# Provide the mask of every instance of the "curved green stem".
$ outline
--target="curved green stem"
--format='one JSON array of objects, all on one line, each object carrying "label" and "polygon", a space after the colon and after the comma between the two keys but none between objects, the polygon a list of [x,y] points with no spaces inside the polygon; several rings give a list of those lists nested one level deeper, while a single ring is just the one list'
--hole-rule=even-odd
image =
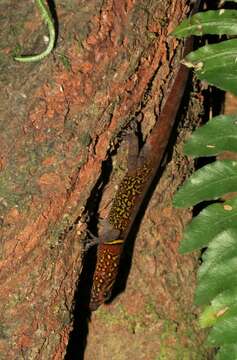
[{"label": "curved green stem", "polygon": [[55,28],[53,20],[51,15],[49,11],[45,0],[35,0],[40,12],[41,16],[46,23],[47,23],[49,31],[49,42],[47,47],[42,53],[35,55],[14,57],[14,60],[22,62],[29,62],[38,61],[42,59],[48,55],[53,49],[55,41],[56,34],[55,33]]}]

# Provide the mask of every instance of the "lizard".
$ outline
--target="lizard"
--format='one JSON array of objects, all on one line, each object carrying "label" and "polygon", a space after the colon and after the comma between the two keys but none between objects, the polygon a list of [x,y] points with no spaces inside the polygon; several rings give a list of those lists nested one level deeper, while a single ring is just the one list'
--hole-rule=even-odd
[{"label": "lizard", "polygon": [[[124,245],[145,196],[161,164],[175,121],[178,110],[183,97],[184,92],[189,73],[189,69],[181,63],[180,63],[172,84],[168,92],[164,105],[152,130],[139,153],[138,145],[134,137],[130,139],[128,157],[128,169],[117,190],[107,219],[105,220],[103,228],[100,234],[100,238],[97,250],[97,257],[95,270],[93,280],[89,307],[91,311],[95,310],[110,297],[113,285],[116,279],[118,272],[120,260],[123,250]],[[185,40],[183,51],[183,57],[192,50],[193,44],[193,39],[189,38]],[[191,14],[191,15],[198,10],[201,0],[197,0]]]}]

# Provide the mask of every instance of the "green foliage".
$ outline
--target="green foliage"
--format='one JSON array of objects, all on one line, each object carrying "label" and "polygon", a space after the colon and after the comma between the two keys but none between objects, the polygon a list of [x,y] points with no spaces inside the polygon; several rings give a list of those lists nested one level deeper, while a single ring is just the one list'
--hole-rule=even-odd
[{"label": "green foliage", "polygon": [[216,360],[236,360],[237,356],[237,345],[233,344],[229,345],[228,345],[221,347],[221,348],[217,355]]},{"label": "green foliage", "polygon": [[186,143],[184,149],[186,154],[194,157],[203,156],[213,156],[223,151],[232,151],[237,152],[237,135],[236,131],[237,123],[237,119],[236,115],[226,116],[221,115],[214,118],[210,121],[203,127],[200,128],[195,131],[195,135]]},{"label": "green foliage", "polygon": [[174,35],[180,38],[181,37],[189,35],[217,34],[218,35],[237,35],[237,14],[235,10],[223,10],[215,11],[212,10],[196,14],[191,17],[186,19],[178,26],[174,32]]},{"label": "green foliage", "polygon": [[217,44],[207,45],[201,48],[196,51],[189,54],[186,58],[186,62],[191,65],[197,69],[196,73],[200,80],[206,80],[211,84],[216,86],[223,90],[232,92],[233,94],[237,95],[237,70],[236,66],[237,48],[237,39],[231,39]]},{"label": "green foliage", "polygon": [[[199,215],[194,218],[191,223],[187,225],[184,235],[182,242],[181,240],[180,253],[186,253],[195,250],[200,249],[208,245],[210,242],[216,235],[229,228],[235,228],[237,232],[237,197],[223,203],[217,203],[210,205],[200,212]],[[189,239],[193,239],[190,242]]]},{"label": "green foliage", "polygon": [[[207,246],[209,247],[203,256],[203,264],[200,268],[198,275],[199,284],[196,293],[196,302],[199,304],[206,304],[225,289],[237,286],[237,279],[236,275],[237,263],[237,200],[235,196],[233,199],[225,202],[213,204],[204,209],[188,226],[181,244],[180,250],[183,253]],[[183,207],[192,206],[205,200],[214,200],[227,193],[237,191],[237,162],[230,160],[219,160],[205,166],[194,173],[185,183],[174,198],[174,205],[178,207]],[[185,146],[185,151],[194,157],[212,155],[224,151],[229,151],[236,152],[236,143],[227,140],[231,137],[235,138],[237,135],[237,125],[232,126],[237,120],[237,115],[235,116],[220,116],[211,120],[200,129],[195,132]],[[218,144],[218,132],[223,124],[226,124],[223,130],[221,139]],[[214,145],[210,148],[210,138]],[[211,130],[214,126],[213,137]],[[230,126],[226,125],[229,120]]]},{"label": "green foliage", "polygon": [[[217,44],[207,45],[187,55],[184,62],[187,66],[196,68],[196,73],[199,79],[208,81],[209,83],[218,87],[226,91],[230,91],[236,95],[237,95],[237,69],[236,65],[237,49],[237,39],[232,39],[230,40],[222,41]],[[173,34],[179,38],[184,36],[195,35],[213,34],[220,35],[237,35],[237,11],[233,10],[226,10],[222,9],[217,11],[210,11],[199,13],[184,21],[176,29]]]},{"label": "green foliage", "polygon": [[[210,120],[203,126],[195,131],[184,147],[185,154],[195,158],[199,157],[216,156],[228,151],[228,159],[221,158],[196,171],[184,184],[175,195],[173,203],[177,207],[189,207],[208,200],[217,201],[203,209],[187,226],[180,247],[180,252],[185,253],[202,248],[206,248],[202,257],[203,262],[198,271],[198,284],[195,295],[195,303],[206,306],[199,320],[201,327],[212,327],[208,337],[208,343],[212,346],[221,347],[216,356],[216,360],[228,360],[237,359],[237,248],[237,184],[237,154],[237,113],[236,115],[218,116]],[[237,39],[224,40],[217,44],[207,45],[187,55],[184,62],[187,65],[194,68],[198,77],[224,90],[237,94]],[[219,10],[200,13],[186,20],[173,33],[178,37],[193,35],[213,34],[222,35],[237,35],[237,10]],[[222,197],[232,192],[230,200],[226,200]]]},{"label": "green foliage", "polygon": [[176,195],[174,201],[174,205],[181,207],[187,207],[195,205],[200,202],[206,200],[216,200],[221,196],[227,193],[237,191],[237,161],[225,160],[220,161],[215,161],[214,163],[207,165],[199,170],[195,172],[188,182],[187,181]]}]

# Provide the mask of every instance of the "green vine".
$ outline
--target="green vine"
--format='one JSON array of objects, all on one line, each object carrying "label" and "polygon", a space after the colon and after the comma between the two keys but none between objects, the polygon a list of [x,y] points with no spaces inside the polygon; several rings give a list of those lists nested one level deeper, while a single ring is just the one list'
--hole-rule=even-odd
[{"label": "green vine", "polygon": [[22,62],[30,62],[39,61],[46,57],[53,49],[55,42],[56,35],[54,23],[51,15],[48,9],[46,1],[42,0],[35,0],[36,3],[38,7],[42,18],[46,23],[48,25],[49,33],[49,42],[47,47],[42,53],[34,55],[26,56],[20,56],[14,57],[14,60]]}]

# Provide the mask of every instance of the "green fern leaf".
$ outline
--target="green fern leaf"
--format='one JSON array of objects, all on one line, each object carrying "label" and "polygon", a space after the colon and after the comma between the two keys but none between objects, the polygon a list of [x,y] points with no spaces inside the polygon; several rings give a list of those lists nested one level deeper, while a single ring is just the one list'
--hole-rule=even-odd
[{"label": "green fern leaf", "polygon": [[223,203],[219,203],[213,204],[209,206],[200,212],[185,229],[184,236],[181,242],[180,249],[179,248],[180,253],[185,253],[190,252],[194,250],[200,249],[208,245],[211,240],[219,233],[231,227],[237,228],[237,198],[234,198]]},{"label": "green fern leaf", "polygon": [[224,151],[237,152],[237,115],[232,115],[226,116],[222,115],[214,118],[209,121],[203,126],[196,130],[191,137],[186,143],[184,147],[184,151],[186,155],[192,155],[193,157],[206,156],[212,156]]},{"label": "green fern leaf", "polygon": [[198,35],[211,34],[224,35],[222,34],[231,35],[237,35],[237,12],[234,10],[226,10],[220,9],[222,10],[214,11],[212,10],[196,14],[189,18],[184,20],[175,30],[173,33],[176,37],[180,38],[192,35]]},{"label": "green fern leaf", "polygon": [[199,319],[199,321],[201,328],[209,327],[214,325],[217,321],[219,317],[223,315],[225,312],[229,310],[229,307],[224,307],[218,310],[213,310],[215,309],[211,306],[210,306],[206,308],[200,316]]},{"label": "green fern leaf", "polygon": [[234,305],[233,307],[229,309],[213,327],[208,337],[208,343],[213,346],[219,345],[230,344],[236,344],[237,324],[237,305]]},{"label": "green fern leaf", "polygon": [[210,243],[202,258],[203,259],[203,263],[199,270],[198,275],[200,282],[208,273],[210,274],[213,268],[219,265],[219,263],[224,262],[233,257],[237,257],[237,229],[229,229],[222,232],[215,237]]},{"label": "green fern leaf", "polygon": [[212,306],[219,310],[222,308],[223,309],[224,307],[232,305],[237,303],[237,286],[236,288],[230,289],[228,289],[221,293],[215,298],[212,301]]},{"label": "green fern leaf", "polygon": [[200,80],[204,80],[217,87],[223,90],[232,92],[237,96],[237,68],[236,64],[237,52],[237,39],[233,39],[229,40],[223,41],[217,44],[207,45],[195,51],[190,53],[186,56],[184,64],[190,67],[194,67],[196,71],[196,74]]},{"label": "green fern leaf", "polygon": [[211,301],[211,305],[206,307],[205,309],[200,316],[199,321],[201,327],[203,328],[211,326],[215,324],[217,320],[221,318],[228,309],[237,303],[237,287],[235,287],[231,289],[228,289],[219,294]]},{"label": "green fern leaf", "polygon": [[206,304],[209,302],[218,294],[229,288],[230,289],[237,286],[237,278],[236,274],[237,264],[237,256],[220,262],[210,268],[208,272],[206,272],[206,276],[198,277],[198,286],[196,290],[195,296],[195,300],[196,304]]},{"label": "green fern leaf", "polygon": [[173,202],[176,207],[189,207],[194,205],[202,201],[207,200],[215,200],[226,193],[233,192],[237,191],[237,161],[225,160],[220,161],[216,161],[213,163],[205,166],[194,173],[184,184],[175,195]]},{"label": "green fern leaf", "polygon": [[237,345],[233,344],[230,344],[222,346],[218,353],[216,357],[216,360],[236,360],[237,358]]},{"label": "green fern leaf", "polygon": [[[195,295],[195,303],[200,304],[210,304],[202,313],[199,320],[201,327],[213,326],[208,338],[210,346],[222,346],[216,357],[217,360],[237,360],[237,284],[237,197],[228,201],[211,205],[201,212],[186,228],[179,252],[183,253],[208,246],[202,257],[203,262],[198,272],[198,285]],[[216,200],[225,194],[237,191],[237,161],[221,160],[205,166],[192,175],[185,183],[175,196],[173,202],[176,207],[189,207],[206,200]],[[237,39],[231,39],[217,44],[207,45],[187,55],[183,63],[189,67],[194,67],[199,78],[221,89],[237,94],[237,68],[236,64],[237,52]],[[224,151],[237,153],[237,114],[228,116],[219,116],[213,119],[194,133],[185,145],[184,150],[186,154],[194,157],[205,156],[214,156]],[[197,14],[183,22],[173,33],[178,37],[208,34],[227,35],[237,35],[237,10],[223,10],[209,11]]]}]

